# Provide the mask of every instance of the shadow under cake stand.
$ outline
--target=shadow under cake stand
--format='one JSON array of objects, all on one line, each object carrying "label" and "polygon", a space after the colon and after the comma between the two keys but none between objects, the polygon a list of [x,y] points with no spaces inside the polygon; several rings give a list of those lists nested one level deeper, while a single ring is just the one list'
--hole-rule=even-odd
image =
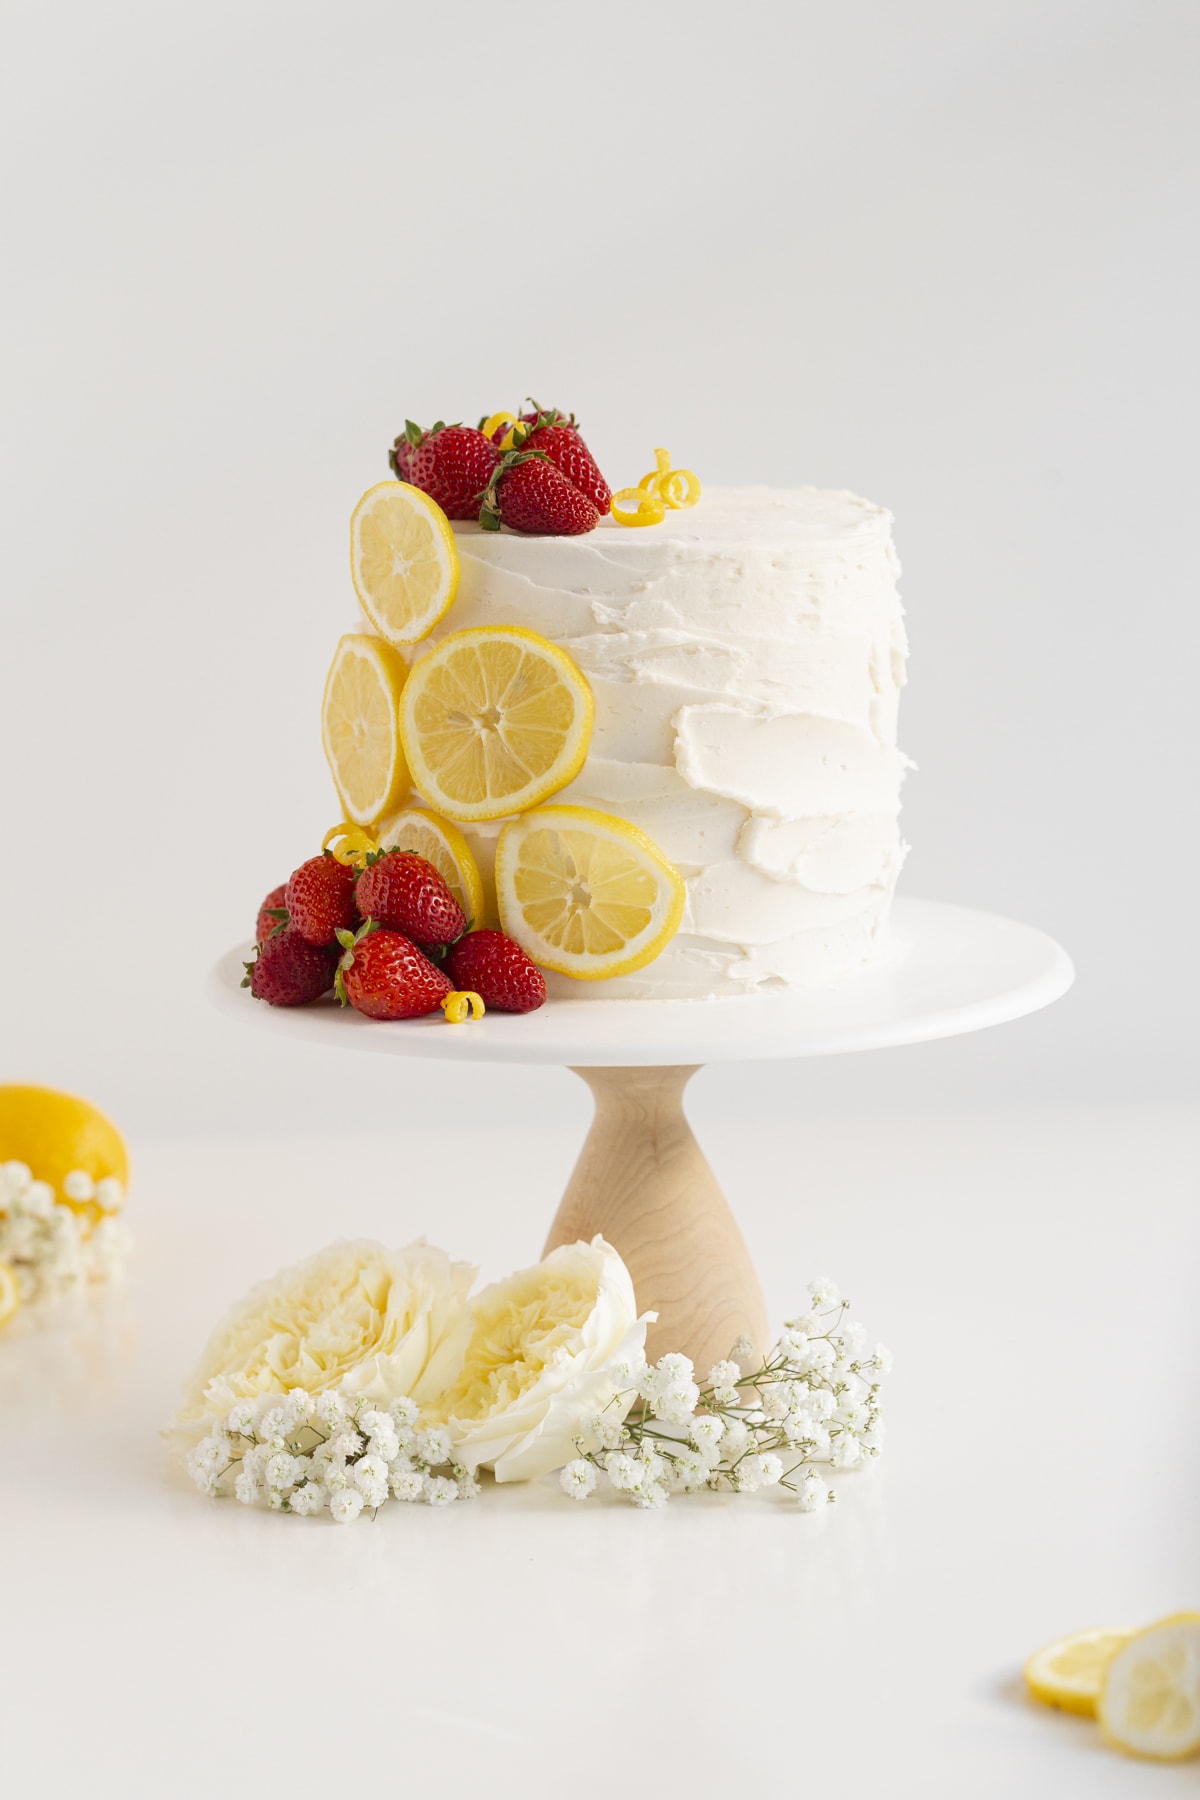
[{"label": "shadow under cake stand", "polygon": [[743,1334],[760,1351],[770,1342],[762,1290],[738,1226],[684,1115],[682,1090],[703,1063],[809,1057],[901,1046],[967,1033],[1028,1015],[1061,997],[1074,980],[1071,960],[1052,939],[1032,928],[989,913],[943,903],[900,898],[892,909],[892,943],[885,962],[829,987],[708,1000],[552,999],[536,1013],[517,1017],[495,1013],[451,1027],[440,1015],[395,1024],[369,1020],[330,1001],[284,1010],[255,1002],[241,986],[248,946],[226,954],[212,975],[211,994],[219,1008],[238,1020],[287,1037],[372,1052],[443,1060],[565,1065],[586,1080],[595,1097],[596,1115],[548,1235],[545,1250],[600,1233],[620,1252],[631,1272],[639,1308],[659,1313],[646,1342],[651,1360],[669,1350],[683,1351],[704,1372]]}]

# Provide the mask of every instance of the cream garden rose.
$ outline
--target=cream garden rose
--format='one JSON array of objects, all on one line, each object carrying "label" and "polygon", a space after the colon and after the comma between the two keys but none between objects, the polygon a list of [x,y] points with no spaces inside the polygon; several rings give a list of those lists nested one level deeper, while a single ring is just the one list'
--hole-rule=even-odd
[{"label": "cream garden rose", "polygon": [[[498,1482],[526,1480],[558,1469],[578,1454],[577,1441],[592,1450],[598,1441],[589,1424],[629,1382],[615,1371],[642,1361],[649,1314],[639,1319],[630,1274],[617,1252],[598,1235],[592,1242],[561,1246],[543,1261],[483,1290],[472,1304],[474,1325],[459,1375],[433,1408],[449,1425],[456,1459],[469,1469],[490,1465]],[[619,1422],[634,1396],[631,1390],[624,1406],[614,1405],[606,1417]]]},{"label": "cream garden rose", "polygon": [[385,1403],[404,1395],[423,1406],[435,1400],[457,1378],[475,1327],[468,1296],[477,1271],[469,1264],[452,1262],[445,1252],[421,1241],[394,1252],[370,1241],[338,1242],[253,1289],[216,1330],[189,1381],[176,1425],[183,1427],[225,1414],[234,1402],[297,1388],[313,1394],[331,1389]]}]

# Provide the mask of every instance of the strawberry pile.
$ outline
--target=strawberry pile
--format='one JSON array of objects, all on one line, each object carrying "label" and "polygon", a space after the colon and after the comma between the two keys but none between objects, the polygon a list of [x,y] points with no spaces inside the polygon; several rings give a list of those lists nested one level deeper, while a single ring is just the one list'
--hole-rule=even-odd
[{"label": "strawberry pile", "polygon": [[284,884],[269,893],[257,913],[255,953],[243,981],[254,997],[276,1006],[303,1006],[334,992],[342,1003],[372,1018],[411,1019],[435,1012],[456,994],[475,994],[485,1009],[521,1013],[536,1010],[546,999],[545,977],[516,942],[498,930],[473,930],[443,876],[423,856],[397,849],[371,853],[361,865],[344,863],[327,850],[301,864]]},{"label": "strawberry pile", "polygon": [[439,422],[426,432],[409,420],[389,453],[389,463],[397,478],[428,493],[450,520],[476,520],[489,531],[506,527],[525,534],[578,535],[591,531],[611,509],[611,490],[578,430],[575,416],[535,405],[533,412],[523,413],[512,428],[507,421],[489,435],[481,428]]}]

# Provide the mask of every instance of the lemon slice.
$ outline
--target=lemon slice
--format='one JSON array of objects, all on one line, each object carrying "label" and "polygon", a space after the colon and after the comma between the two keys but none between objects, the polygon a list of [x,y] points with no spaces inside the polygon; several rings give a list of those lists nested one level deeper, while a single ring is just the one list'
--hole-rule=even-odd
[{"label": "lemon slice", "polygon": [[1036,1698],[1049,1705],[1087,1716],[1094,1715],[1106,1671],[1113,1655],[1134,1635],[1130,1630],[1117,1628],[1095,1628],[1078,1632],[1048,1645],[1029,1658],[1024,1671],[1026,1683]]},{"label": "lemon slice", "polygon": [[87,1199],[75,1199],[69,1179],[72,1174],[87,1176],[92,1184],[116,1180],[123,1192],[129,1184],[129,1162],[125,1142],[113,1122],[90,1102],[58,1090],[23,1084],[0,1084],[0,1163],[17,1162],[27,1166],[35,1179],[47,1182],[55,1191],[55,1200],[95,1223],[103,1211],[89,1192]]},{"label": "lemon slice", "polygon": [[605,979],[629,973],[652,961],[677,930],[684,910],[685,886],[678,873],[646,835],[622,819],[585,808],[561,805],[542,807],[504,826],[497,842],[496,885],[502,927],[541,966],[582,979]]},{"label": "lemon slice", "polygon": [[1174,1615],[1137,1633],[1115,1653],[1107,1667],[1097,1709],[1102,1730],[1111,1743],[1132,1754],[1157,1760],[1176,1761],[1200,1754],[1200,1612],[1187,1612]]},{"label": "lemon slice", "polygon": [[0,1328],[8,1323],[17,1312],[21,1304],[21,1298],[16,1273],[9,1263],[0,1260]]},{"label": "lemon slice", "polygon": [[569,783],[584,763],[591,734],[594,702],[586,679],[566,653],[534,632],[519,627],[497,626],[471,629],[449,635],[411,667],[400,705],[400,730],[414,785],[431,806],[454,820],[471,821],[494,819],[533,807]]},{"label": "lemon slice", "polygon": [[478,926],[483,922],[485,903],[483,882],[475,859],[461,832],[451,822],[424,808],[409,807],[381,822],[377,832],[380,848],[409,850],[421,855],[442,875],[469,921]]},{"label": "lemon slice", "polygon": [[366,634],[346,634],[339,641],[325,685],[322,709],[322,743],[346,818],[358,826],[368,826],[396,803],[408,779],[398,725],[398,707],[405,678],[404,664],[393,648]]},{"label": "lemon slice", "polygon": [[371,624],[389,644],[412,644],[425,637],[450,606],[458,589],[459,563],[453,532],[445,514],[428,495],[406,483],[386,480],[369,489],[358,502],[351,519],[351,574],[359,600]]}]

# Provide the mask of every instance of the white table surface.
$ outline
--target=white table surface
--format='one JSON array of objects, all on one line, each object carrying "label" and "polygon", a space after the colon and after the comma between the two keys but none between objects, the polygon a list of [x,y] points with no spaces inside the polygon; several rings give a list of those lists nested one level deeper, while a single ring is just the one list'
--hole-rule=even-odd
[{"label": "white table surface", "polygon": [[281,1518],[203,1499],[166,1471],[155,1432],[210,1324],[248,1283],[345,1231],[404,1240],[423,1231],[494,1275],[534,1255],[580,1139],[583,1090],[563,1071],[560,1112],[476,1136],[454,1117],[396,1124],[393,1135],[138,1144],[131,1217],[140,1245],[129,1283],[74,1322],[11,1330],[0,1342],[0,1388],[8,1424],[0,1465],[4,1574],[0,1589],[0,1776],[5,1794],[42,1797],[402,1793],[417,1781],[444,1795],[835,1794],[850,1800],[991,1800],[1194,1795],[1198,1768],[1147,1768],[1103,1749],[1092,1726],[1027,1702],[1018,1669],[1032,1647],[1083,1624],[1140,1622],[1200,1600],[1200,1323],[1196,1303],[1195,1116],[1147,1110],[834,1119],[741,1128],[714,1106],[720,1071],[697,1077],[689,1108],[761,1265],[774,1317],[792,1309],[809,1274],[832,1273],[894,1353],[887,1456],[870,1474],[839,1477],[840,1505],[811,1518],[769,1499],[696,1498],[647,1515],[615,1502],[574,1506],[551,1483],[491,1490],[470,1508],[388,1508],[373,1525]]}]

